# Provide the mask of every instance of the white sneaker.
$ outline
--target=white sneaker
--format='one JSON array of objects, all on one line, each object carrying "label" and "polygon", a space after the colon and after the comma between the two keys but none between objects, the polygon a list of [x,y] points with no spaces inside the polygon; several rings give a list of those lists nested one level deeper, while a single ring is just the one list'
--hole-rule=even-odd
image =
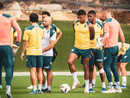
[{"label": "white sneaker", "polygon": [[120,88],[115,88],[115,92],[118,93],[122,93],[122,89],[119,87]]},{"label": "white sneaker", "polygon": [[115,93],[115,89],[113,87],[109,89],[104,92],[105,93]]},{"label": "white sneaker", "polygon": [[77,87],[80,83],[78,80],[77,82],[73,82],[72,89],[72,90],[76,89],[76,85]]},{"label": "white sneaker", "polygon": [[89,93],[89,88],[87,87],[85,87],[84,93]]},{"label": "white sneaker", "polygon": [[31,86],[27,87],[27,89],[33,89],[33,88],[32,84]]}]

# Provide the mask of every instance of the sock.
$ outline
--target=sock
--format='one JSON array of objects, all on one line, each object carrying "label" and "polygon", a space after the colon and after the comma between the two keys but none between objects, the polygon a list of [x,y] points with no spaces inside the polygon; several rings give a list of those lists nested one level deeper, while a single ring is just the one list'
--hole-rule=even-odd
[{"label": "sock", "polygon": [[122,76],[122,85],[126,86],[126,76]]},{"label": "sock", "polygon": [[43,91],[44,90],[47,88],[45,84],[43,84],[42,87]]},{"label": "sock", "polygon": [[113,82],[109,82],[110,89],[111,87],[112,89]]},{"label": "sock", "polygon": [[46,87],[49,89],[47,90],[51,90],[51,86]]},{"label": "sock", "polygon": [[41,84],[38,84],[38,90],[41,90],[42,86]]},{"label": "sock", "polygon": [[72,74],[72,75],[74,82],[77,82],[78,80],[76,72],[75,72],[73,73]]},{"label": "sock", "polygon": [[92,79],[92,84],[94,84],[95,86],[96,80],[97,79]]},{"label": "sock", "polygon": [[105,82],[102,82],[102,88],[106,88]]},{"label": "sock", "polygon": [[89,80],[85,80],[85,90],[89,90]]},{"label": "sock", "polygon": [[89,84],[89,89],[92,89],[92,83]]},{"label": "sock", "polygon": [[120,86],[120,82],[116,82],[116,88],[119,88]]},{"label": "sock", "polygon": [[33,87],[33,91],[37,90],[37,86],[35,84]]},{"label": "sock", "polygon": [[10,85],[6,85],[6,92],[10,92],[11,86]]}]

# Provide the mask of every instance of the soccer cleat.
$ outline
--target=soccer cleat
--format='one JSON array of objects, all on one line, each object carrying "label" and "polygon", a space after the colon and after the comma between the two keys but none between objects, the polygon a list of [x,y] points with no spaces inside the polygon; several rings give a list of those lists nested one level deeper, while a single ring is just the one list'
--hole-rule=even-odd
[{"label": "soccer cleat", "polygon": [[46,89],[42,92],[45,93],[51,93],[51,90]]},{"label": "soccer cleat", "polygon": [[106,92],[106,88],[102,88],[101,93],[105,93]]},{"label": "soccer cleat", "polygon": [[32,84],[31,86],[27,87],[27,89],[33,89],[33,88]]},{"label": "soccer cleat", "polygon": [[85,87],[85,83],[81,86],[80,87],[80,88],[84,88]]},{"label": "soccer cleat", "polygon": [[0,85],[0,89],[3,89],[2,85]]},{"label": "soccer cleat", "polygon": [[92,87],[95,88],[95,84],[92,83]]},{"label": "soccer cleat", "polygon": [[6,92],[7,98],[13,98],[10,92]]},{"label": "soccer cleat", "polygon": [[76,89],[76,85],[77,87],[80,83],[78,80],[77,82],[73,82],[72,89],[72,90]]},{"label": "soccer cleat", "polygon": [[29,94],[36,94],[37,92],[37,90],[33,91],[33,89],[30,93],[29,91]]},{"label": "soccer cleat", "polygon": [[[110,85],[106,87],[110,89],[112,87]],[[116,88],[116,85],[115,84],[111,85],[115,88]]]},{"label": "soccer cleat", "polygon": [[121,85],[120,88],[123,89],[127,89],[127,86]]},{"label": "soccer cleat", "polygon": [[91,89],[89,89],[90,94],[91,93],[95,93],[95,92],[92,87]]},{"label": "soccer cleat", "polygon": [[38,94],[43,93],[42,90],[38,89],[37,92]]},{"label": "soccer cleat", "polygon": [[115,89],[113,88],[114,87],[110,88],[103,93],[115,93]]},{"label": "soccer cleat", "polygon": [[115,88],[115,93],[122,93],[122,89],[119,87],[120,88]]}]

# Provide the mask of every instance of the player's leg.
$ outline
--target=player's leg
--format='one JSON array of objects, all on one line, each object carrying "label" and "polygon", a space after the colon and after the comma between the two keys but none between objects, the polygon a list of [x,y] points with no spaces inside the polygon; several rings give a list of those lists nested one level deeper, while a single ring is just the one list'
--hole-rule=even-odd
[{"label": "player's leg", "polygon": [[78,59],[78,53],[79,55],[78,49],[74,47],[71,51],[70,56],[69,54],[68,64],[70,71],[72,75],[74,82],[73,80],[72,90],[74,90],[75,89],[78,84],[79,86],[79,81],[77,77],[76,70],[74,63],[75,60]]},{"label": "player's leg", "polygon": [[122,93],[122,91],[120,87],[119,75],[116,67],[117,61],[118,50],[118,46],[114,47],[113,47],[112,51],[113,50],[112,58],[111,69],[114,76],[114,77],[116,84],[115,92],[120,93]]},{"label": "player's leg", "polygon": [[53,57],[51,56],[43,56],[43,66],[46,71],[47,75],[47,89],[42,90],[44,94],[45,93],[50,93],[51,91],[51,87],[53,78],[52,69],[52,63]]},{"label": "player's leg", "polygon": [[108,89],[106,93],[108,92],[109,93],[115,93],[115,91],[112,85],[113,85],[112,79],[112,75],[110,70],[110,66],[112,62],[112,53],[111,48],[105,48],[104,53],[104,60],[103,64],[105,72],[106,72],[107,80],[108,80],[110,89]]},{"label": "player's leg", "polygon": [[97,70],[96,72],[96,68],[95,64],[93,70],[92,83],[92,87],[95,87],[96,83],[96,74]]},{"label": "player's leg", "polygon": [[120,67],[120,62],[117,62],[116,67],[119,75],[120,77],[120,70],[121,72]]},{"label": "player's leg", "polygon": [[1,63],[0,65],[0,89],[4,88],[2,86],[2,69],[3,65]]},{"label": "player's leg", "polygon": [[122,75],[122,83],[121,88],[127,88],[126,84],[127,78],[127,74],[126,67],[127,63],[120,63],[120,68]]},{"label": "player's leg", "polygon": [[0,55],[3,55],[3,64],[5,69],[6,75],[5,79],[6,81],[6,95],[10,98],[12,97],[11,92],[11,83],[13,76],[13,71],[14,63],[13,59],[14,57],[12,48],[9,46],[3,46],[3,53]]},{"label": "player's leg", "polygon": [[43,77],[42,86],[42,90],[45,90],[47,88],[47,84],[46,81],[47,83],[44,72],[42,72]]}]

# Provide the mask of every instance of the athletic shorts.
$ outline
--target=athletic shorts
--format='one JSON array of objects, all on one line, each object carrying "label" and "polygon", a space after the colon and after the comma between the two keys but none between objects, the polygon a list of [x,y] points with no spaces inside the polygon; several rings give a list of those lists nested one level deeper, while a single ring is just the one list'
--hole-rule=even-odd
[{"label": "athletic shorts", "polygon": [[89,65],[93,65],[97,63],[103,62],[103,50],[93,49],[91,49],[91,50],[93,54],[93,56],[91,56],[89,63]]},{"label": "athletic shorts", "polygon": [[5,67],[9,67],[10,66],[14,67],[14,56],[12,47],[8,45],[2,45],[4,46],[0,46],[0,65],[4,65]]},{"label": "athletic shorts", "polygon": [[117,59],[117,62],[125,63],[130,62],[130,48],[129,48],[124,55],[120,55]]},{"label": "athletic shorts", "polygon": [[78,57],[78,59],[81,55],[82,59],[84,59],[91,56],[90,52],[91,54],[90,49],[79,49],[75,47],[73,47],[71,51],[71,53],[75,53]]},{"label": "athletic shorts", "polygon": [[27,55],[26,58],[26,67],[36,67],[40,68],[43,67],[43,62],[42,57],[43,59],[42,55],[37,56],[33,55]]},{"label": "athletic shorts", "polygon": [[47,70],[47,71],[52,69],[52,66],[53,56],[43,56],[43,69]]}]

